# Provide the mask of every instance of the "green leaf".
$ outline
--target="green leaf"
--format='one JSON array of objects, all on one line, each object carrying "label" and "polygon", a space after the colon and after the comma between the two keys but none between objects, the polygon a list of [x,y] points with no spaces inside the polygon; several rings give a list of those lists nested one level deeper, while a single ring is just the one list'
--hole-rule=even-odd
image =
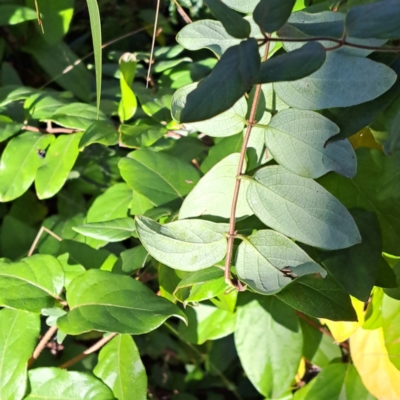
[{"label": "green leaf", "polygon": [[217,21],[204,19],[205,20],[196,21],[184,27],[178,34],[176,38],[177,42],[187,49],[192,51],[206,48],[214,52],[217,56],[221,56],[227,49],[240,43],[239,39],[235,38],[227,33],[221,22]]},{"label": "green leaf", "polygon": [[275,160],[282,166],[299,175],[310,178],[318,178],[331,170],[350,178],[355,176],[357,168],[357,160],[353,148],[348,140],[337,142],[324,146],[329,138],[339,133],[339,128],[328,119],[315,112],[292,109],[286,109],[274,116],[265,131],[265,138],[267,146]]},{"label": "green leaf", "polygon": [[112,272],[124,274],[133,274],[136,270],[141,269],[145,265],[148,258],[148,252],[140,245],[130,249],[125,250],[120,253],[119,258],[113,267]]},{"label": "green leaf", "polygon": [[255,21],[260,27],[264,32],[271,33],[276,31],[287,21],[290,16],[296,0],[260,0],[253,13],[253,17]]},{"label": "green leaf", "polygon": [[349,247],[360,242],[361,238],[356,225],[349,212],[340,202],[321,186],[310,179],[301,177],[291,173],[281,166],[270,166],[258,170],[253,179],[250,179],[250,185],[247,192],[247,200],[257,217],[266,225],[286,235],[309,245],[325,249],[337,249]]},{"label": "green leaf", "polygon": [[228,156],[233,153],[239,153],[241,149],[243,142],[243,135],[244,134],[240,133],[235,135],[224,138],[214,145],[210,149],[207,156],[201,165],[201,172],[206,173],[214,166],[220,161]]},{"label": "green leaf", "polygon": [[[193,123],[187,124],[198,131],[213,137],[223,137],[230,136],[242,131],[245,126],[245,119],[248,109],[245,97],[241,97],[232,107],[218,115],[215,116],[210,119]],[[182,112],[186,105],[188,95],[193,92],[198,85],[198,82],[184,86],[176,91],[173,96],[171,106],[171,114],[175,121],[180,122]]]},{"label": "green leaf", "polygon": [[94,374],[111,388],[115,397],[120,400],[125,400],[132,399],[133,393],[136,400],[145,400],[147,397],[147,380],[146,371],[140,358],[140,354],[132,337],[128,335],[118,335],[102,348],[99,354],[99,360],[93,371]]},{"label": "green leaf", "polygon": [[143,215],[148,211],[154,208],[155,204],[146,197],[135,190],[133,190],[131,194],[131,209],[130,214],[133,215]]},{"label": "green leaf", "polygon": [[13,136],[20,131],[23,125],[22,123],[16,123],[10,118],[6,116],[0,115],[0,142],[2,142]]},{"label": "green leaf", "polygon": [[129,157],[123,158],[119,161],[119,166],[122,177],[128,184],[133,189],[151,201],[155,205],[159,206],[178,199],[181,199],[190,192],[199,179],[199,173],[191,164],[183,162],[179,159],[162,153],[143,149],[132,152]]},{"label": "green leaf", "polygon": [[183,312],[173,304],[167,300],[158,296],[140,282],[127,276],[112,274],[106,271],[90,270],[74,279],[68,287],[67,300],[70,310],[67,314],[57,320],[57,326],[65,333],[75,335],[92,330],[123,333],[137,335],[147,333],[157,328],[168,318],[174,316],[183,320],[187,319]]},{"label": "green leaf", "polygon": [[119,142],[120,146],[125,147],[149,147],[161,138],[167,133],[167,129],[161,126],[157,125],[148,125],[142,123],[138,125],[131,125],[121,124],[119,128],[120,136]]},{"label": "green leaf", "polygon": [[177,299],[185,303],[194,302],[198,302],[206,300],[222,294],[229,288],[225,282],[223,269],[211,267],[190,274],[180,281],[174,290],[174,294]]},{"label": "green leaf", "polygon": [[235,344],[243,368],[247,376],[258,391],[268,398],[278,398],[288,390],[296,374],[302,355],[302,334],[295,311],[274,297],[261,297],[245,293],[239,297],[235,334]]},{"label": "green leaf", "polygon": [[37,91],[34,89],[16,85],[7,85],[0,88],[0,107],[5,106],[13,102],[26,99]]},{"label": "green leaf", "polygon": [[299,311],[316,318],[324,318],[336,321],[357,321],[357,316],[350,299],[349,295],[344,292],[333,279],[329,275],[323,279],[318,273],[314,275],[307,275],[300,277],[288,285],[280,292],[276,296],[284,302]]},{"label": "green leaf", "polygon": [[400,18],[400,3],[396,0],[385,0],[368,4],[352,7],[348,12],[346,16],[346,29],[349,35],[361,38],[372,38],[395,39],[400,38],[400,28],[398,22]]},{"label": "green leaf", "polygon": [[361,234],[362,242],[347,249],[331,252],[321,252],[320,254],[322,263],[328,271],[345,291],[351,295],[365,302],[368,300],[372,289],[375,283],[381,259],[382,247],[379,223],[375,214],[359,209],[352,211],[352,215],[356,222]]},{"label": "green leaf", "polygon": [[260,0],[245,0],[247,1],[239,0],[222,0],[226,5],[235,10],[244,13],[248,13],[252,12],[259,1]]},{"label": "green leaf", "polygon": [[206,120],[211,118],[231,108],[246,92],[258,79],[260,64],[260,60],[258,52],[258,46],[256,40],[252,38],[228,49],[221,58],[210,74],[200,82],[196,89],[189,93],[186,99],[186,103],[181,113],[180,119],[182,123]]},{"label": "green leaf", "polygon": [[295,393],[293,400],[301,400],[319,398],[333,400],[339,400],[344,398],[362,400],[375,400],[375,397],[371,395],[365,387],[355,367],[351,364],[333,363],[333,364],[326,366],[318,375],[315,379]]},{"label": "green leaf", "polygon": [[95,121],[86,129],[79,143],[80,148],[88,146],[95,143],[99,143],[108,146],[112,146],[118,144],[118,134],[116,128],[108,122],[102,121]]},{"label": "green leaf", "polygon": [[32,9],[18,5],[6,4],[2,4],[0,7],[0,26],[15,25],[26,21],[33,20],[37,18],[36,12]]},{"label": "green leaf", "polygon": [[399,154],[395,153],[392,157],[387,157],[377,150],[371,149],[357,149],[358,172],[353,180],[349,180],[338,175],[334,174],[328,174],[320,179],[320,184],[328,190],[334,195],[348,208],[354,208],[358,207],[376,213],[381,227],[382,237],[383,251],[395,255],[400,255],[399,249],[400,233],[398,228],[400,223],[400,209],[393,205],[400,201],[398,176]]},{"label": "green leaf", "polygon": [[234,11],[223,3],[221,0],[205,0],[204,2],[209,8],[211,12],[217,20],[221,21],[227,33],[236,38],[247,38],[250,34],[250,24]]},{"label": "green leaf", "polygon": [[137,107],[137,102],[136,97],[131,87],[135,75],[137,62],[135,57],[129,53],[124,53],[119,61],[120,71],[120,77],[121,99],[118,110],[118,112],[121,122],[126,121],[133,117],[136,111]]},{"label": "green leaf", "polygon": [[258,293],[269,295],[274,294],[291,282],[293,278],[304,275],[319,272],[324,278],[326,271],[315,262],[299,247],[292,241],[286,237],[272,230],[260,230],[242,241],[238,249],[237,258],[235,263],[237,271],[238,277]]},{"label": "green leaf", "polygon": [[12,263],[0,262],[0,306],[13,308],[38,313],[44,308],[49,308],[53,307],[63,288],[64,284],[64,271],[58,260],[52,256],[48,255],[34,255],[18,262]]},{"label": "green leaf", "polygon": [[40,35],[35,36],[23,50],[32,55],[45,72],[49,74],[52,79],[62,87],[70,91],[79,98],[85,101],[90,101],[91,88],[94,83],[93,77],[84,64],[80,62],[76,54],[72,51],[68,45],[62,42],[52,45],[50,45],[43,40]]},{"label": "green leaf", "polygon": [[37,368],[29,371],[30,393],[23,400],[37,400],[50,397],[53,400],[64,400],[68,399],[81,400],[113,400],[114,397],[110,389],[103,383],[89,374],[72,371],[68,371],[58,368]]},{"label": "green leaf", "polygon": [[312,321],[315,322],[315,326],[306,321],[302,318],[299,319],[303,335],[303,356],[314,365],[324,369],[332,360],[341,358],[342,354],[340,347],[336,342],[335,344],[332,338],[323,333],[318,329],[323,328],[316,319]]},{"label": "green leaf", "polygon": [[136,217],[136,225],[140,240],[148,252],[156,259],[172,268],[187,271],[194,271],[209,267],[222,260],[226,254],[227,242],[224,234],[227,230],[226,224],[217,224],[212,222],[200,220],[182,220],[164,225],[160,225],[151,219],[144,217]]},{"label": "green leaf", "polygon": [[[396,75],[392,69],[383,64],[375,62],[369,59],[360,57],[355,57],[339,53],[331,53],[327,55],[324,65],[317,71],[305,78],[292,82],[282,82],[273,84],[277,94],[284,102],[293,107],[301,109],[317,110],[334,107],[345,107],[352,106],[372,100],[386,92],[394,83],[396,79]],[[342,68],[337,68],[338,64]],[[367,75],[368,79],[364,79]]]},{"label": "green leaf", "polygon": [[32,95],[26,99],[24,105],[24,109],[28,111],[30,115],[33,119],[42,120],[50,119],[53,114],[61,107],[67,103],[60,97],[62,96],[57,97],[46,93],[37,93]]},{"label": "green leaf", "polygon": [[4,202],[13,200],[20,196],[30,187],[34,180],[38,169],[44,162],[42,158],[38,155],[38,150],[44,150],[54,139],[54,135],[44,135],[30,132],[26,132],[9,141],[2,155],[0,166],[0,201]]},{"label": "green leaf", "polygon": [[[44,34],[42,31],[41,27],[36,23],[37,29],[47,43],[51,44],[55,44],[59,42],[69,30],[70,23],[72,19],[74,11],[74,0],[59,0],[55,1],[51,0],[41,0],[38,3],[40,15],[43,24]],[[33,0],[25,1],[31,8],[35,9],[35,1]]]},{"label": "green leaf", "polygon": [[79,148],[78,146],[82,136],[81,132],[76,134],[60,135],[50,146],[46,154],[44,164],[38,169],[35,181],[35,187],[39,199],[46,199],[52,197],[61,190],[67,180],[69,174],[74,165],[79,153]]},{"label": "green leaf", "polygon": [[306,77],[319,70],[323,65],[326,59],[326,52],[323,46],[316,42],[309,42],[302,47],[285,54],[272,58],[262,63],[261,62],[260,73],[258,83],[268,83],[284,81],[294,81]]},{"label": "green leaf", "polygon": [[188,307],[185,311],[188,321],[187,327],[183,322],[179,322],[179,336],[184,340],[196,344],[202,344],[209,340],[215,340],[229,335],[234,332],[236,319],[236,314],[227,311],[221,310],[215,307],[203,304],[199,304],[197,307]]},{"label": "green leaf", "polygon": [[5,400],[20,400],[24,397],[27,384],[27,363],[37,343],[37,339],[40,332],[40,319],[39,315],[16,310],[2,309],[0,312],[0,375],[0,397]]},{"label": "green leaf", "polygon": [[87,3],[89,14],[93,45],[93,49],[95,61],[96,83],[96,90],[97,94],[96,98],[97,102],[97,117],[99,117],[100,111],[101,90],[102,80],[102,46],[101,23],[99,9],[97,2],[97,0],[87,0]]},{"label": "green leaf", "polygon": [[106,120],[105,114],[100,113],[99,116],[95,107],[91,105],[82,103],[72,103],[61,107],[52,115],[51,120],[59,125],[64,127],[69,128],[80,130],[85,130],[89,128],[96,119]]},{"label": "green leaf", "polygon": [[[182,219],[199,216],[216,216],[229,219],[230,213],[230,207],[234,192],[236,182],[237,170],[239,162],[240,154],[234,153],[225,158],[214,166],[198,183],[184,200],[179,212],[179,218]],[[243,180],[237,203],[236,214],[236,218],[241,218],[252,215],[253,212],[247,203],[246,196],[248,186],[248,182]],[[243,169],[246,170],[246,162]]]},{"label": "green leaf", "polygon": [[122,241],[129,238],[136,231],[134,219],[130,218],[118,218],[120,219],[109,220],[111,221],[98,222],[90,223],[78,226],[73,228],[73,230],[85,236],[109,242],[117,242]]}]

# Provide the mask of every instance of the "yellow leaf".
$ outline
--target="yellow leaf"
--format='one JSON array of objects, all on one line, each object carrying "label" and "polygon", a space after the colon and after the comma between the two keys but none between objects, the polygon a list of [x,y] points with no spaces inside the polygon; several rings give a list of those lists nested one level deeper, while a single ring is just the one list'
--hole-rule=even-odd
[{"label": "yellow leaf", "polygon": [[367,127],[361,130],[348,138],[354,149],[357,149],[362,147],[367,148],[377,149],[381,151],[382,151],[382,146],[376,142],[369,128]]},{"label": "yellow leaf", "polygon": [[351,297],[352,304],[357,314],[358,322],[333,321],[326,319],[320,319],[321,323],[327,325],[335,341],[339,343],[343,342],[349,338],[364,322],[364,303],[359,300],[355,298]]},{"label": "yellow leaf", "polygon": [[304,357],[302,357],[300,361],[299,367],[297,373],[295,377],[295,381],[298,383],[301,381],[306,372],[306,365]]},{"label": "yellow leaf", "polygon": [[400,399],[400,372],[390,361],[387,350],[385,346],[383,332],[382,328],[371,330],[366,330],[359,328],[350,339],[350,347],[352,359],[355,366],[360,375],[365,386],[371,394],[375,396],[380,400],[396,400]]}]

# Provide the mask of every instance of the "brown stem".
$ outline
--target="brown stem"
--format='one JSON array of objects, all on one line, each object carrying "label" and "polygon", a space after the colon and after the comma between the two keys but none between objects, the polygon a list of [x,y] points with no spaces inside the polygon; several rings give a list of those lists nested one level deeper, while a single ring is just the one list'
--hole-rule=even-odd
[{"label": "brown stem", "polygon": [[177,0],[174,0],[175,5],[176,3],[177,9],[182,18],[184,19],[185,23],[189,24],[193,22],[178,2]]},{"label": "brown stem", "polygon": [[57,326],[54,326],[49,328],[49,329],[46,333],[42,338],[36,347],[29,361],[28,362],[28,368],[30,367],[39,356],[48,343],[55,334],[57,330]]},{"label": "brown stem", "polygon": [[148,85],[151,80],[150,77],[151,73],[151,69],[153,61],[154,50],[157,33],[158,18],[160,5],[160,0],[157,0],[157,4],[155,18],[154,27],[153,32],[151,49],[150,56],[148,71],[146,81],[146,88],[148,88]]},{"label": "brown stem", "polygon": [[61,368],[65,369],[75,364],[90,354],[91,354],[102,348],[102,347],[117,335],[117,333],[113,333],[108,336],[103,338],[97,342],[92,346],[77,356],[66,362],[60,365],[59,368]]},{"label": "brown stem", "polygon": [[[242,175],[244,162],[248,143],[253,126],[256,123],[255,118],[258,104],[261,92],[261,84],[256,86],[253,100],[247,127],[242,146],[237,171],[234,191],[231,208],[229,227],[227,250],[225,264],[225,270],[224,272],[225,282],[241,291],[245,290],[245,287],[238,281],[233,283],[231,276],[231,266],[233,251],[233,247],[236,231],[235,232],[236,215],[236,211],[241,182],[240,176]],[[263,61],[267,61],[270,44],[270,42],[267,42],[263,58]]]},{"label": "brown stem", "polygon": [[50,127],[44,128],[39,128],[27,125],[25,125],[20,129],[33,132],[49,133],[54,134],[64,133],[69,134],[74,133],[81,132],[81,130],[62,128],[54,128]]},{"label": "brown stem", "polygon": [[261,40],[264,42],[302,42],[325,41],[330,41],[339,44],[325,50],[330,51],[335,50],[343,46],[347,46],[356,48],[376,51],[385,52],[400,52],[400,46],[392,46],[382,47],[370,46],[352,43],[349,42],[345,39],[340,39],[329,37],[323,37],[301,38],[286,38],[280,37],[278,38],[269,38]]},{"label": "brown stem", "polygon": [[[298,311],[296,311],[297,315],[305,321],[310,325],[314,327],[322,333],[327,336],[328,336],[334,340],[335,340],[333,336],[328,330],[324,328],[320,325],[309,318],[304,314]],[[343,342],[339,343],[338,344],[342,347],[348,349],[349,349],[349,345],[347,343]]]},{"label": "brown stem", "polygon": [[29,251],[27,255],[28,255],[29,258],[33,253],[40,239],[43,232],[46,232],[57,240],[62,242],[62,238],[57,235],[46,227],[42,226],[39,231],[35,238]]}]

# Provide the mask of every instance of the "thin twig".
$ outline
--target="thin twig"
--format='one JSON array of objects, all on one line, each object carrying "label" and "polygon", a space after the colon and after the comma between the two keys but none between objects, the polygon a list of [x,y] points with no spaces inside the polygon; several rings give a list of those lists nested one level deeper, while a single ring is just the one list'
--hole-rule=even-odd
[{"label": "thin twig", "polygon": [[190,18],[178,2],[177,0],[174,0],[174,2],[177,7],[178,12],[187,24],[193,23],[192,22],[192,20]]},{"label": "thin twig", "polygon": [[160,5],[160,0],[157,0],[157,4],[153,32],[151,49],[150,56],[148,71],[146,81],[146,88],[148,88],[148,86],[150,79],[151,69],[153,61],[154,50],[157,33],[158,18]]},{"label": "thin twig", "polygon": [[392,46],[382,47],[362,45],[349,42],[345,39],[340,39],[329,37],[323,37],[301,38],[287,38],[279,37],[277,38],[272,38],[262,39],[262,43],[273,42],[302,42],[325,41],[329,41],[334,42],[338,44],[338,46],[334,46],[330,48],[326,48],[327,51],[331,51],[343,46],[353,47],[356,48],[370,50],[384,52],[400,52],[400,46]]},{"label": "thin twig", "polygon": [[[231,277],[231,266],[233,251],[233,246],[236,233],[235,229],[236,217],[236,211],[241,181],[240,177],[243,172],[243,167],[248,143],[253,126],[256,123],[255,118],[258,104],[261,92],[261,84],[256,86],[250,114],[246,131],[241,150],[238,167],[234,191],[231,208],[228,238],[228,243],[225,264],[225,273],[224,271],[225,282],[231,286],[235,287],[240,291],[245,290],[245,287],[238,281],[234,283]],[[270,44],[270,42],[267,42],[263,58],[263,61],[267,61]]]},{"label": "thin twig", "polygon": [[81,132],[81,130],[62,128],[54,128],[50,127],[44,128],[39,128],[27,125],[23,125],[21,129],[24,130],[34,132],[57,134],[61,133],[70,134],[74,133]]},{"label": "thin twig", "polygon": [[[327,336],[331,338],[335,341],[335,339],[331,333],[320,325],[309,318],[304,314],[298,311],[296,311],[297,315],[305,321],[310,325],[314,327],[322,333]],[[349,349],[349,345],[348,344],[344,342],[341,342],[337,344],[346,349]]]},{"label": "thin twig", "polygon": [[[234,384],[228,380],[222,372],[212,363],[210,359],[208,359],[208,362],[210,366],[217,374],[219,376],[226,386],[234,395],[238,400],[243,400],[239,393],[237,391]],[[178,339],[184,343],[195,353],[203,360],[204,360],[204,355],[192,344],[191,343],[184,340],[176,329],[173,328],[170,324],[166,322],[164,324]]]},{"label": "thin twig", "polygon": [[97,342],[92,346],[77,356],[64,363],[59,366],[59,368],[65,369],[75,364],[87,356],[95,352],[100,349],[107,343],[117,335],[117,333],[113,333],[108,336],[103,338]]},{"label": "thin twig", "polygon": [[57,330],[57,326],[53,326],[49,328],[49,329],[39,342],[34,351],[29,361],[28,362],[28,368],[30,367],[39,356],[46,346],[47,344],[52,338],[55,334]]},{"label": "thin twig", "polygon": [[43,232],[46,232],[57,240],[62,242],[62,238],[57,235],[46,227],[42,226],[38,232],[38,233],[36,236],[28,253],[28,257],[30,257],[33,253],[40,239]]}]

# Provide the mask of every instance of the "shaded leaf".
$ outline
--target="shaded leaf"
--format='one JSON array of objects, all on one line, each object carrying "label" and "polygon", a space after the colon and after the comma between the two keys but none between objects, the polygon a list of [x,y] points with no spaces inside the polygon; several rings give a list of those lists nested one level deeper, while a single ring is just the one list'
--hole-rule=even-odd
[{"label": "shaded leaf", "polygon": [[278,30],[289,18],[296,0],[260,0],[253,12],[253,16],[255,21],[260,27],[264,32],[272,33]]},{"label": "shaded leaf", "polygon": [[74,335],[93,330],[108,332],[114,332],[138,335],[150,332],[160,326],[164,321],[173,316],[185,320],[185,316],[181,310],[172,303],[165,299],[158,296],[140,282],[127,276],[112,274],[106,271],[90,270],[76,277],[68,286],[67,299],[70,309],[68,313],[57,320],[57,326],[65,333]]},{"label": "shaded leaf", "polygon": [[258,83],[268,83],[284,81],[294,81],[308,76],[320,69],[323,65],[326,59],[326,52],[323,46],[316,42],[310,42],[300,48],[273,58],[261,63],[260,72]]},{"label": "shaded leaf", "polygon": [[225,5],[225,3],[220,0],[204,0],[205,3],[209,8],[211,12],[217,20],[221,21],[227,33],[231,35],[236,38],[247,38],[250,34],[250,24],[234,11],[232,9]]},{"label": "shaded leaf", "polygon": [[281,300],[292,307],[306,314],[316,318],[326,318],[335,321],[356,321],[357,317],[349,297],[330,276],[323,278],[317,275],[307,275],[300,277],[287,286],[280,292],[276,296]]},{"label": "shaded leaf", "polygon": [[34,20],[37,18],[36,13],[33,9],[19,5],[7,4],[2,4],[0,7],[0,26],[15,25],[25,21]]},{"label": "shaded leaf", "polygon": [[[233,135],[243,130],[245,126],[245,119],[248,109],[246,99],[242,96],[238,101],[234,103],[232,107],[218,115],[215,116],[210,119],[193,123],[186,124],[200,132],[201,132],[213,137],[224,137]],[[180,122],[181,114],[185,108],[188,96],[198,85],[198,83],[192,83],[181,88],[176,91],[173,96],[171,106],[171,114],[175,121]]]},{"label": "shaded leaf", "polygon": [[227,243],[224,233],[228,230],[226,224],[217,224],[212,222],[200,220],[182,220],[170,223],[165,225],[161,225],[150,219],[145,217],[136,217],[136,225],[140,240],[145,248],[154,258],[171,267],[179,270],[192,271],[209,267],[223,259],[225,255]]},{"label": "shaded leaf", "polygon": [[396,39],[400,37],[400,28],[398,22],[400,18],[400,3],[396,0],[386,0],[382,1],[378,1],[371,4],[367,4],[353,7],[349,10],[346,16],[346,31],[352,36],[362,38],[373,38]]},{"label": "shaded leaf", "polygon": [[248,13],[252,12],[259,1],[260,0],[245,0],[247,1],[239,0],[222,0],[223,2],[231,8],[237,11],[244,13]]},{"label": "shaded leaf", "polygon": [[120,146],[125,147],[149,147],[162,137],[167,133],[167,129],[161,126],[157,125],[147,125],[142,123],[138,125],[129,125],[121,124],[119,128],[120,135],[119,138],[119,142]]},{"label": "shaded leaf", "polygon": [[118,144],[118,136],[117,131],[114,126],[107,122],[103,121],[95,121],[87,128],[81,138],[79,143],[79,147],[85,147],[95,143],[99,143],[108,146],[112,146]]},{"label": "shaded leaf", "polygon": [[258,48],[256,40],[252,38],[228,49],[221,58],[210,74],[200,82],[196,89],[191,92],[187,97],[185,106],[182,111],[180,119],[182,123],[189,122],[200,121],[209,119],[227,110],[235,104],[258,79],[260,60],[258,52]]}]

